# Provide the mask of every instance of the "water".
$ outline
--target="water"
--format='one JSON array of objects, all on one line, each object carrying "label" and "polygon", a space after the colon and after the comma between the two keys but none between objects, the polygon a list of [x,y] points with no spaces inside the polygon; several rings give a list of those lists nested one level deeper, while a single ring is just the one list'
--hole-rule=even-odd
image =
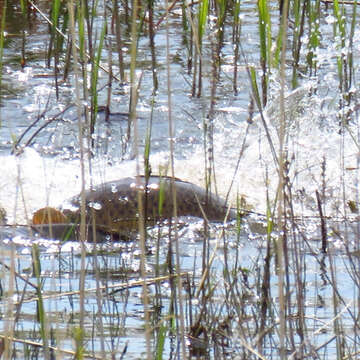
[{"label": "water", "polygon": [[[358,127],[356,115],[345,131],[339,131],[339,94],[336,58],[339,50],[332,38],[332,19],[325,9],[321,24],[324,45],[317,50],[318,76],[304,75],[299,88],[286,94],[289,124],[287,146],[294,213],[305,219],[302,227],[296,229],[302,272],[304,276],[308,339],[314,347],[324,344],[333,337],[333,284],[329,281],[335,268],[336,287],[343,298],[338,310],[343,312],[341,318],[355,349],[357,338],[352,331],[353,321],[350,315],[357,316],[356,299],[358,292],[356,269],[352,269],[350,260],[357,264],[358,258],[348,253],[357,249],[357,220],[345,205],[348,200],[356,201],[358,189]],[[1,88],[0,126],[0,205],[5,208],[9,224],[26,224],[34,211],[47,205],[56,206],[80,191],[80,174],[76,108],[72,106],[74,99],[72,78],[59,86],[59,101],[55,95],[53,70],[46,67],[44,59],[48,44],[47,26],[39,14],[32,15],[30,28],[16,20],[20,10],[10,4]],[[234,204],[237,194],[243,195],[250,208],[265,215],[267,196],[274,200],[278,183],[274,160],[259,115],[250,126],[247,121],[250,88],[243,57],[238,74],[239,96],[232,93],[232,46],[229,26],[222,52],[223,60],[220,85],[217,91],[216,116],[214,122],[214,157],[217,191],[225,197],[234,178],[229,200]],[[205,164],[203,127],[209,108],[211,66],[209,52],[210,36],[205,42],[203,98],[191,98],[191,76],[187,73],[186,56],[181,35],[181,16],[178,8],[169,18],[170,33],[172,117],[175,125],[175,175],[200,185],[204,184]],[[127,358],[144,358],[146,351],[141,288],[136,287],[103,297],[100,307],[96,290],[88,291],[86,298],[86,329],[89,335],[103,323],[103,335],[88,338],[87,351],[99,352],[104,338],[107,351],[119,355],[127,345]],[[152,109],[152,79],[147,39],[142,38],[139,44],[139,70],[137,75],[142,77],[138,103],[139,153],[143,153],[148,122],[153,110],[151,160],[152,172],[157,173],[169,167],[168,97],[166,82],[166,46],[165,27],[160,27],[155,38],[160,86]],[[96,145],[91,171],[94,184],[136,174],[136,162],[133,158],[134,144],[125,150],[123,139],[127,131],[129,86],[113,83],[110,123],[105,123],[103,111],[99,113],[94,137]],[[245,224],[239,241],[233,226],[227,232],[231,264],[237,251],[241,265],[244,289],[250,294],[244,305],[244,314],[250,316],[260,297],[259,287],[266,253],[266,238],[257,218]],[[126,244],[106,244],[97,249],[105,253],[99,257],[92,254],[93,246],[88,244],[86,289],[96,289],[97,284],[111,285],[139,278],[139,246],[136,241]],[[46,294],[76,290],[79,286],[80,244],[37,239],[41,255],[43,289]],[[54,298],[45,302],[46,311],[55,327],[58,348],[74,349],[69,332],[77,320],[79,299],[75,294],[69,297]],[[195,271],[195,280],[199,282],[202,275],[202,222],[194,220],[180,231],[182,271]],[[32,240],[25,234],[3,238],[2,262],[10,266],[10,257],[14,256],[17,272],[34,283],[31,259]],[[259,44],[255,2],[242,2],[242,47],[250,64],[258,64]],[[355,221],[347,228],[340,222],[329,222],[329,257],[321,261],[319,220],[307,221],[306,217],[318,215],[315,191],[326,194],[324,213],[335,220],[347,215]],[[277,150],[279,122],[279,81],[275,75],[271,78],[269,102],[265,114],[272,141]],[[16,329],[22,339],[37,339],[36,301],[23,303]],[[215,253],[212,269],[215,279],[222,279],[226,253],[221,238],[221,229],[213,228],[211,248]],[[242,321],[236,312],[229,353],[234,357],[243,355]],[[156,266],[156,228],[147,259],[149,276],[154,274]],[[19,60],[22,29],[27,31],[27,66],[22,70]],[[0,310],[3,315],[0,327],[3,331],[8,325],[6,314],[11,308],[11,300],[3,296]],[[169,281],[162,283],[164,314],[170,306]],[[277,274],[272,264],[271,289],[272,302],[277,303]],[[165,263],[169,244],[164,234],[160,243],[160,263]],[[226,294],[225,285],[216,287],[215,305],[221,306]],[[1,278],[3,289],[8,289],[14,281],[3,266]],[[29,127],[34,124],[19,142],[21,151],[12,154],[13,144]],[[13,301],[19,301],[25,282],[19,280]],[[324,352],[328,358],[335,358],[335,346],[328,346]],[[360,31],[355,29],[354,50],[360,47]],[[26,288],[26,299],[35,296],[35,291],[29,284]],[[173,346],[171,337],[166,344],[165,354],[169,357]],[[100,72],[99,89],[108,81],[107,75]],[[107,92],[99,92],[99,104],[105,104]],[[36,131],[48,121],[48,125],[32,139]],[[150,287],[151,298],[156,304],[154,287]],[[295,261],[290,263],[292,274],[296,274]],[[358,73],[359,65],[355,58],[354,75]],[[292,304],[296,304],[295,289],[291,296]],[[40,7],[46,12],[47,2],[41,2]],[[245,339],[256,349],[255,341]],[[267,343],[269,357],[273,348]],[[249,288],[245,289],[247,271]],[[358,94],[354,84],[354,98]],[[29,147],[22,147],[30,140]]]}]

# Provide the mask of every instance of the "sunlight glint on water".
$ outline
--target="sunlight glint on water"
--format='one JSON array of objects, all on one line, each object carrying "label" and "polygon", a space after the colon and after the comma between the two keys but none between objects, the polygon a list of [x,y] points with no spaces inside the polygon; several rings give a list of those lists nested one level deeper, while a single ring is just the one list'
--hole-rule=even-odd
[{"label": "sunlight glint on water", "polygon": [[[53,124],[37,137],[34,145],[16,156],[10,154],[12,137],[16,138],[46,109],[49,117],[56,114],[73,101],[71,84],[62,84],[59,89],[64,103],[58,105],[52,89],[53,77],[37,58],[24,71],[7,66],[3,82],[10,89],[2,107],[0,188],[1,192],[0,203],[7,211],[9,224],[26,223],[33,211],[46,205],[56,206],[80,191],[80,176],[76,116],[76,109],[70,108],[62,120]],[[297,216],[318,215],[315,192],[321,191],[325,178],[326,190],[326,214],[336,217],[344,213],[343,197],[347,200],[356,200],[358,172],[358,149],[348,131],[340,130],[338,115],[339,96],[336,61],[338,43],[324,39],[324,47],[317,49],[318,74],[316,78],[303,78],[299,89],[287,92],[289,173],[292,184],[294,211]],[[275,198],[278,180],[273,158],[259,116],[255,117],[252,125],[246,123],[250,88],[243,61],[239,79],[239,96],[233,96],[231,86],[225,81],[219,86],[214,138],[216,187],[219,193],[225,197],[231,182],[247,127],[249,131],[230,198],[234,205],[237,194],[243,194],[251,209],[264,214],[266,210],[266,194],[270,191],[270,202]],[[189,98],[189,80],[182,59],[183,46],[181,37],[174,31],[170,50],[174,57],[172,72],[173,117],[176,125],[175,158],[175,175],[203,186],[205,169],[202,127],[207,115],[209,98],[209,78],[204,78],[204,95],[202,99]],[[319,223],[315,219],[296,231],[303,231],[311,242],[307,243],[299,236],[300,260],[306,269],[306,310],[309,317],[308,330],[317,331],[323,324],[320,320],[329,321],[333,316],[332,289],[324,279],[330,269],[328,264],[325,272],[319,260]],[[125,294],[121,292],[102,309],[105,322],[107,345],[115,338],[119,341],[118,354],[128,340],[130,358],[144,357],[145,341],[143,334],[143,308],[140,289],[136,288]],[[113,115],[108,126],[100,113],[95,138],[98,142],[95,156],[92,162],[92,180],[95,184],[135,174],[135,161],[130,158],[131,150],[122,155],[121,138],[126,130],[126,117]],[[80,264],[78,244],[67,243],[61,247],[58,242],[38,240],[42,258],[44,289],[53,292],[77,289]],[[234,231],[229,231],[227,243],[231,251],[240,250],[239,278],[249,276],[249,297],[246,304],[257,304],[259,297],[256,291],[265,255],[266,243],[264,233],[249,230],[246,224],[239,243]],[[107,284],[139,277],[139,249],[137,243],[106,246],[104,258],[98,257],[101,280]],[[151,165],[154,174],[164,171],[169,162],[168,148],[167,91],[166,86],[161,86],[155,102],[153,124]],[[196,280],[201,279],[202,223],[194,223],[180,231],[182,270],[191,271],[195,268]],[[74,296],[58,302],[52,300],[46,304],[50,316],[59,315],[56,327],[60,346],[74,348],[67,333],[78,313],[78,298]],[[348,265],[344,243],[338,236],[333,228],[329,236],[331,253],[337,271],[341,276],[339,288],[346,302],[353,306],[356,290],[347,270]],[[269,102],[264,115],[268,125],[273,143],[278,149],[279,101],[279,82],[275,75],[271,80]],[[150,111],[152,84],[150,70],[137,73],[143,75],[138,107],[140,139],[144,138]],[[12,244],[16,247],[19,274],[31,274],[30,239],[6,240],[1,255],[7,262]],[[251,16],[243,16],[243,45],[249,63],[258,63],[258,44],[256,20]],[[35,317],[36,306],[34,302],[24,304],[20,326],[25,339],[37,325]],[[128,112],[128,88],[118,86],[114,92],[111,111],[115,112]],[[92,293],[87,299],[88,315],[85,326],[90,334],[98,320],[96,296]],[[215,257],[213,269],[215,283],[223,274],[226,248],[220,241]],[[158,60],[162,66],[165,62],[165,36],[161,29],[156,39]],[[87,256],[87,287],[96,287],[93,269],[93,256]],[[143,62],[147,63],[148,39],[141,39],[139,53]],[[235,328],[232,338],[234,343],[233,352],[241,349],[241,333]],[[166,261],[168,245],[166,234],[161,243],[160,256],[162,264]],[[273,268],[271,296],[275,304],[277,300],[277,275]],[[224,55],[223,73],[231,74],[232,54]],[[214,300],[222,305],[226,284],[215,289]],[[317,334],[312,345],[320,345],[328,341],[328,332]],[[326,16],[323,26],[331,39],[333,18]],[[152,254],[148,256],[149,271],[155,268],[155,246],[152,242]],[[244,2],[244,14],[253,16],[255,3]],[[166,282],[162,300],[165,310],[169,305],[169,290]],[[360,32],[357,28],[354,38],[354,48],[358,55],[360,44]],[[221,232],[212,228],[211,249],[215,249],[216,240]],[[357,119],[347,127],[357,139]],[[166,82],[165,70],[159,65],[158,72],[162,85]],[[204,71],[211,73],[209,58],[204,58]],[[177,15],[172,19],[175,31],[180,25],[181,20]],[[101,73],[100,86],[104,85],[108,78]],[[100,350],[99,337],[94,340],[96,352]],[[224,52],[232,50],[232,45],[229,41],[224,48]],[[350,234],[348,239],[356,245],[357,238]],[[106,96],[100,93],[99,102],[104,104]],[[124,322],[124,326],[116,327],[112,321]],[[46,43],[36,42],[39,52]],[[143,139],[140,143],[140,154],[144,148]],[[32,288],[26,295],[35,295]],[[238,324],[245,320],[235,317]],[[355,64],[355,74],[359,69],[359,64]],[[60,248],[61,256],[54,256]],[[329,356],[335,355],[334,346]],[[90,244],[86,251],[93,250]],[[119,333],[111,334],[115,328]]]}]

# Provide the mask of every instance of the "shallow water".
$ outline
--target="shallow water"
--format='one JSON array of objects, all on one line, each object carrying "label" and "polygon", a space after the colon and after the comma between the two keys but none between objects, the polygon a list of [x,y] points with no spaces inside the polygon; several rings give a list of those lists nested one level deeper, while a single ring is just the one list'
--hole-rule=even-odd
[{"label": "shallow water", "polygon": [[[15,21],[19,10],[10,6],[2,79],[0,114],[0,205],[5,208],[9,224],[26,224],[34,211],[47,205],[56,206],[80,191],[79,148],[75,107],[70,106],[74,100],[72,78],[59,86],[59,101],[55,96],[53,70],[46,67],[44,59],[48,43],[47,26],[37,14],[33,15],[30,28]],[[298,90],[286,92],[289,130],[287,147],[290,159],[289,176],[291,180],[295,215],[301,217],[318,215],[315,191],[325,192],[325,215],[341,219],[344,214],[351,215],[345,204],[347,200],[357,200],[359,167],[358,148],[352,136],[358,137],[357,115],[348,126],[349,131],[339,131],[338,109],[339,97],[336,62],[337,46],[332,41],[332,24],[330,15],[323,8],[322,29],[324,46],[318,49],[318,72],[316,77],[304,76]],[[250,88],[243,57],[238,76],[239,96],[232,93],[232,43],[229,29],[222,52],[224,61],[216,106],[217,114],[214,121],[214,150],[216,185],[219,193],[225,197],[234,178],[229,200],[234,204],[237,194],[242,194],[253,211],[265,214],[267,193],[274,200],[278,179],[269,146],[259,115],[250,126],[247,122]],[[341,223],[329,225],[329,257],[325,261],[325,269],[320,260],[320,229],[318,220],[304,221],[301,230],[309,242],[298,236],[302,265],[306,270],[307,325],[313,347],[323,344],[333,336],[332,319],[334,315],[332,304],[333,288],[329,283],[330,263],[335,269],[338,288],[350,310],[356,315],[357,282],[351,276],[348,250],[357,250],[358,229],[355,222],[347,233]],[[175,125],[175,176],[204,186],[205,163],[203,126],[209,109],[209,76],[211,65],[205,56],[203,98],[192,98],[181,35],[181,19],[178,8],[169,18],[170,32],[172,117]],[[86,298],[86,329],[99,331],[102,318],[104,330],[102,335],[89,340],[87,350],[100,354],[101,338],[105,340],[107,351],[119,354],[127,344],[127,358],[143,358],[146,351],[141,288],[131,288],[104,299],[99,311],[95,289]],[[133,158],[134,144],[125,150],[123,140],[127,127],[129,86],[114,84],[112,98],[110,123],[105,123],[103,113],[99,113],[95,135],[96,149],[91,165],[91,181],[95,184],[136,174],[136,162]],[[104,255],[89,255],[94,246],[88,245],[86,288],[96,289],[97,284],[110,284],[139,278],[139,246],[137,241],[125,244],[105,244]],[[40,249],[44,293],[63,292],[77,289],[79,284],[80,245],[36,239]],[[153,110],[151,161],[153,173],[163,172],[169,165],[168,105],[166,81],[166,36],[164,27],[160,27],[155,39],[160,85]],[[226,238],[232,255],[238,250],[242,268],[250,270],[251,305],[256,304],[259,294],[255,289],[266,252],[266,241],[256,219],[243,227],[239,241],[233,224]],[[151,112],[152,83],[147,38],[139,42],[139,72],[142,76],[138,107],[139,153],[143,153],[146,131]],[[72,296],[45,301],[46,310],[56,326],[58,347],[74,349],[69,332],[78,314],[79,297]],[[180,231],[182,271],[195,271],[195,280],[201,279],[202,222],[195,220]],[[18,273],[36,282],[31,270],[31,252],[33,240],[18,233],[18,237],[7,236],[2,239],[1,262],[8,264],[13,255]],[[254,1],[242,2],[242,45],[248,62],[258,64],[258,29]],[[279,82],[275,75],[271,80],[271,95],[265,115],[274,146],[278,147],[278,96]],[[22,304],[17,329],[23,338],[37,338],[36,305],[35,301]],[[225,260],[220,228],[213,228],[211,244],[216,253],[213,265],[214,277],[221,278]],[[43,112],[45,117],[36,122],[19,144],[23,146],[46,120],[59,116],[33,139],[30,147],[21,148],[17,155],[11,154],[13,143]],[[229,358],[242,355],[241,331],[234,330]],[[27,63],[23,70],[19,64],[22,29],[27,31]],[[156,249],[154,238],[150,244],[151,253],[147,256],[149,276],[155,275]],[[169,243],[165,234],[161,239],[160,264],[165,262]],[[169,307],[169,283],[164,281],[162,297],[165,313]],[[347,311],[341,319],[356,343],[356,338],[351,331],[352,321]],[[2,288],[9,289],[13,280],[3,267]],[[277,297],[277,272],[272,268],[272,297]],[[358,54],[360,46],[360,30],[355,28],[354,49]],[[1,313],[5,314],[11,307],[11,300],[3,297]],[[21,280],[12,301],[18,301],[25,282]],[[219,287],[215,298],[222,304],[224,288]],[[335,356],[335,347],[325,347],[329,359]],[[172,347],[171,338],[167,342],[165,353],[169,358]],[[99,92],[99,105],[105,104],[106,92]],[[100,87],[107,82],[107,76],[100,72]],[[26,297],[35,296],[35,291],[27,285]],[[0,326],[2,332],[9,324],[3,316]],[[235,171],[244,138],[246,146]],[[100,281],[96,279],[94,268],[100,271]],[[342,231],[340,237],[334,232],[338,225]],[[355,75],[360,68],[355,57]],[[155,289],[150,287],[151,296],[155,299]],[[316,333],[327,322],[331,323],[320,332]],[[338,311],[347,310],[342,303]],[[42,9],[46,10],[46,2],[41,2]],[[269,345],[269,357],[273,348]]]}]

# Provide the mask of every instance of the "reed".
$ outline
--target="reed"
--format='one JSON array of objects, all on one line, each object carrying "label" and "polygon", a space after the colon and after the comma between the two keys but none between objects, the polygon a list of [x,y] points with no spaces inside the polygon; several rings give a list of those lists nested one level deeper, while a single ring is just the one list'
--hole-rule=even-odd
[{"label": "reed", "polygon": [[75,327],[73,330],[73,338],[75,342],[76,346],[76,351],[74,355],[74,358],[78,360],[83,360],[84,358],[84,347],[83,343],[84,339],[84,331],[83,329],[79,327]]},{"label": "reed", "polygon": [[[172,324],[176,327],[175,331],[178,341],[179,347],[184,357],[186,353],[185,336],[186,332],[185,323],[185,313],[183,289],[183,281],[181,275],[182,271],[180,257],[180,249],[178,228],[177,197],[176,187],[174,182],[175,174],[175,141],[175,125],[173,117],[172,96],[172,86],[170,65],[171,63],[170,58],[171,54],[170,49],[169,14],[167,12],[166,23],[166,71],[167,93],[167,99],[168,111],[167,115],[168,123],[169,153],[169,162],[170,174],[172,178],[171,183],[171,189],[172,203],[174,204],[173,215],[174,237],[174,249],[175,253],[173,259],[173,252],[171,240],[169,244],[169,254],[168,258],[169,262],[169,270],[171,274],[174,273],[177,275],[173,282],[171,280],[172,300],[170,310],[170,315],[175,314],[175,318],[172,319]],[[169,9],[168,1],[166,0],[166,9]]]},{"label": "reed", "polygon": [[[138,96],[138,85],[136,74],[138,39],[140,31],[140,27],[138,25],[138,17],[142,9],[140,3],[136,0],[132,0],[131,34],[130,34],[132,41],[130,51],[130,87],[129,118],[127,140],[130,140],[131,136],[131,126],[133,126],[133,134],[134,138],[133,145],[133,152],[136,159],[136,171],[137,175],[140,175],[140,165],[139,142],[138,125],[136,111]],[[140,274],[143,279],[147,279],[146,268],[147,261],[146,256],[146,233],[144,203],[141,191],[139,189],[137,199],[138,199],[139,223],[138,227],[140,236],[140,251],[141,255],[140,268]],[[150,336],[150,314],[149,307],[148,288],[145,281],[143,285],[142,299],[144,307],[145,327],[146,349],[146,358],[150,359],[152,355]]]},{"label": "reed", "polygon": [[[350,89],[352,85],[353,73],[352,50],[353,34],[353,27],[354,17],[356,17],[356,5],[352,6],[353,13],[351,17],[350,32],[347,31],[347,25],[346,21],[347,17],[345,6],[340,4],[337,0],[333,1],[333,14],[336,19],[334,23],[333,29],[338,51],[337,60],[337,67],[339,82],[339,90],[341,94],[339,107],[343,108],[347,106],[351,103],[351,99],[352,93]],[[348,112],[344,112],[341,117],[340,120],[343,125],[350,121],[351,116]]]},{"label": "reed", "polygon": [[220,61],[220,51],[224,38],[224,33],[226,18],[228,7],[228,3],[230,3],[226,0],[219,0],[215,3],[216,17],[217,17],[216,24],[216,31],[218,40],[218,44],[217,51],[219,59]]},{"label": "reed", "polygon": [[[1,13],[0,32],[0,89],[2,89],[1,82],[2,84],[2,79],[3,59],[4,47],[4,43],[5,35],[4,37],[6,15],[7,7],[7,0],[5,0],[3,4],[1,9]],[[2,125],[1,111],[0,112],[0,129]],[[1,91],[0,92],[0,105],[2,96]]]},{"label": "reed", "polygon": [[115,24],[116,42],[116,46],[118,57],[118,63],[120,75],[120,78],[121,82],[125,82],[125,68],[123,52],[123,43],[121,26],[119,12],[119,7],[118,2],[117,0],[113,0],[113,17]]},{"label": "reed", "polygon": [[309,5],[309,26],[310,30],[308,50],[307,59],[308,64],[310,68],[310,76],[317,73],[317,63],[315,54],[320,44],[320,40],[319,25],[318,21],[320,8],[320,1],[319,1]]},{"label": "reed", "polygon": [[306,15],[306,1],[295,0],[292,5],[292,11],[294,22],[293,38],[292,51],[293,56],[292,73],[292,88],[296,88],[299,84],[298,80],[301,50],[303,45],[302,41],[302,37],[304,34],[304,26]]},{"label": "reed", "polygon": [[233,8],[233,32],[232,39],[234,46],[234,61],[233,65],[234,69],[233,82],[233,86],[234,96],[238,95],[238,88],[237,84],[238,74],[238,64],[240,57],[240,39],[241,31],[240,8],[240,0],[236,0],[234,3]]},{"label": "reed", "polygon": [[[194,34],[196,38],[195,42],[196,46],[194,66],[196,67],[193,72],[193,86],[192,95],[195,96],[200,97],[202,93],[202,47],[203,39],[205,32],[208,14],[209,3],[208,0],[201,0],[198,11],[197,20],[197,32]],[[197,84],[197,93],[196,90],[196,82]]]},{"label": "reed", "polygon": [[90,118],[90,136],[92,140],[92,147],[94,147],[94,140],[93,136],[95,132],[96,119],[98,114],[98,87],[99,67],[101,59],[104,42],[107,26],[106,20],[104,21],[99,39],[98,40],[98,44],[96,56],[93,62],[92,61],[92,66],[90,84],[91,111]]},{"label": "reed", "polygon": [[153,87],[155,93],[156,91],[157,93],[158,87],[157,65],[155,47],[156,49],[155,43],[155,39],[154,18],[154,1],[152,0],[147,0],[148,23],[149,37],[149,42],[151,57],[152,69]]},{"label": "reed", "polygon": [[[138,98],[138,84],[136,75],[137,53],[138,46],[137,48],[139,33],[139,28],[137,24],[137,21],[139,9],[140,6],[136,0],[133,1],[132,8],[131,33],[130,62],[130,84],[131,88],[130,92],[129,109],[129,117],[127,131],[127,140],[130,141],[132,135],[131,130],[133,126],[136,130],[136,109]],[[134,134],[134,143],[137,144],[138,140],[136,134]]]},{"label": "reed", "polygon": [[354,41],[354,37],[356,26],[356,21],[358,13],[357,12],[357,2],[353,2],[351,21],[351,25],[349,33],[349,50],[348,57],[349,77],[349,89],[352,86],[354,78],[354,64],[353,51],[354,51],[353,47]]},{"label": "reed", "polygon": [[165,342],[166,339],[167,327],[163,325],[161,326],[160,326],[158,335],[157,339],[156,354],[155,359],[158,360],[159,360],[163,359],[163,355]]},{"label": "reed", "polygon": [[201,49],[202,43],[205,32],[208,14],[209,4],[210,3],[206,0],[200,2],[200,4],[198,14],[198,43],[201,51]]},{"label": "reed", "polygon": [[[78,133],[80,149],[81,189],[80,241],[81,245],[81,261],[79,281],[79,288],[80,292],[79,303],[79,331],[77,331],[75,335],[76,349],[79,357],[81,357],[84,339],[83,327],[84,329],[85,307],[85,261],[86,253],[85,248],[86,232],[85,197],[85,183],[86,179],[85,174],[85,169],[86,153],[84,145],[85,140],[84,135],[85,128],[82,115],[83,109],[81,99],[88,100],[86,76],[82,78],[83,82],[83,96],[81,96],[80,75],[80,70],[78,66],[80,58],[83,63],[82,74],[86,68],[86,59],[84,41],[84,33],[83,20],[84,8],[82,5],[78,11],[79,43],[79,53],[75,44],[77,38],[75,26],[75,10],[74,3],[72,0],[67,4],[70,18],[69,24],[72,40],[72,54],[74,63],[75,83],[75,98],[77,110]],[[88,113],[85,109],[85,115]]]},{"label": "reed", "polygon": [[260,64],[262,72],[261,75],[262,105],[265,106],[267,102],[268,74],[271,68],[272,55],[271,54],[272,45],[271,30],[271,24],[270,17],[267,0],[260,0],[257,2],[258,8],[258,17],[260,44]]},{"label": "reed", "polygon": [[285,295],[289,293],[288,285],[289,287],[288,258],[288,242],[287,219],[285,215],[286,207],[287,192],[286,183],[288,178],[286,173],[288,161],[286,148],[287,142],[288,120],[286,116],[285,99],[286,75],[285,70],[285,66],[287,46],[287,17],[289,4],[289,0],[284,0],[283,5],[283,9],[281,21],[281,48],[280,69],[279,73],[280,77],[280,117],[279,132],[278,165],[279,174],[278,185],[277,220],[281,232],[278,237],[277,242],[278,276],[279,317],[280,324],[279,329],[279,354],[281,359],[286,359],[286,345],[287,329],[286,316],[290,308],[286,299],[290,299]]},{"label": "reed", "polygon": [[40,335],[43,343],[44,359],[50,359],[49,338],[49,325],[48,323],[42,295],[42,290],[41,269],[40,254],[38,246],[35,243],[32,247],[32,263],[34,275],[37,281],[37,285],[36,290],[38,300],[37,303],[37,316],[40,327]]},{"label": "reed", "polygon": [[[193,26],[192,13],[189,9],[187,3],[183,0],[181,10],[182,8],[182,35],[184,47],[187,49],[187,71],[190,76],[193,64],[193,50],[194,52],[193,39],[194,36],[193,31]],[[190,17],[190,19],[187,18]],[[191,8],[191,3],[190,6]]]},{"label": "reed", "polygon": [[[54,61],[54,73],[56,96],[59,100],[58,76],[59,76],[58,71],[60,64],[60,58],[62,51],[63,41],[63,37],[57,32],[60,22],[63,5],[60,0],[55,0],[52,4],[50,18],[50,37],[47,58],[47,66],[50,67],[52,58]],[[64,20],[64,24],[66,23]]]}]

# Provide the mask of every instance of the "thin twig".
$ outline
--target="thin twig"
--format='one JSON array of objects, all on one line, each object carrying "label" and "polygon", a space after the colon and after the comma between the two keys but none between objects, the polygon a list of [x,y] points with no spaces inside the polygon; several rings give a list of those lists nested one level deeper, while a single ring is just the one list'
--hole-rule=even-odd
[{"label": "thin twig", "polygon": [[[24,344],[37,347],[43,348],[45,346],[41,343],[37,342],[34,341],[21,339],[3,335],[0,334],[0,338],[6,340],[13,342]],[[53,351],[54,352],[59,352],[70,355],[76,355],[76,352],[74,351],[62,349],[58,347],[53,346],[49,346],[49,349]],[[82,353],[82,357],[103,360],[103,357],[89,354],[85,353]]]},{"label": "thin twig", "polygon": [[[120,288],[110,293],[110,295],[116,293],[114,292],[125,290],[130,288],[143,286],[144,284],[149,285],[156,284],[154,283],[165,281],[175,277],[176,278],[178,274],[174,274],[168,275],[145,280],[137,280],[121,283],[117,283],[110,285],[106,285],[99,287],[84,289],[84,293],[96,292],[96,291],[116,288]],[[80,291],[69,291],[67,292],[57,293],[49,295],[43,295],[43,300],[47,299],[51,299],[60,297],[76,295],[80,294]],[[34,297],[23,301],[23,303],[27,303],[31,302],[38,301],[38,297]],[[182,277],[189,274],[189,272],[183,272],[179,274]],[[16,306],[19,303],[15,302]]]}]

